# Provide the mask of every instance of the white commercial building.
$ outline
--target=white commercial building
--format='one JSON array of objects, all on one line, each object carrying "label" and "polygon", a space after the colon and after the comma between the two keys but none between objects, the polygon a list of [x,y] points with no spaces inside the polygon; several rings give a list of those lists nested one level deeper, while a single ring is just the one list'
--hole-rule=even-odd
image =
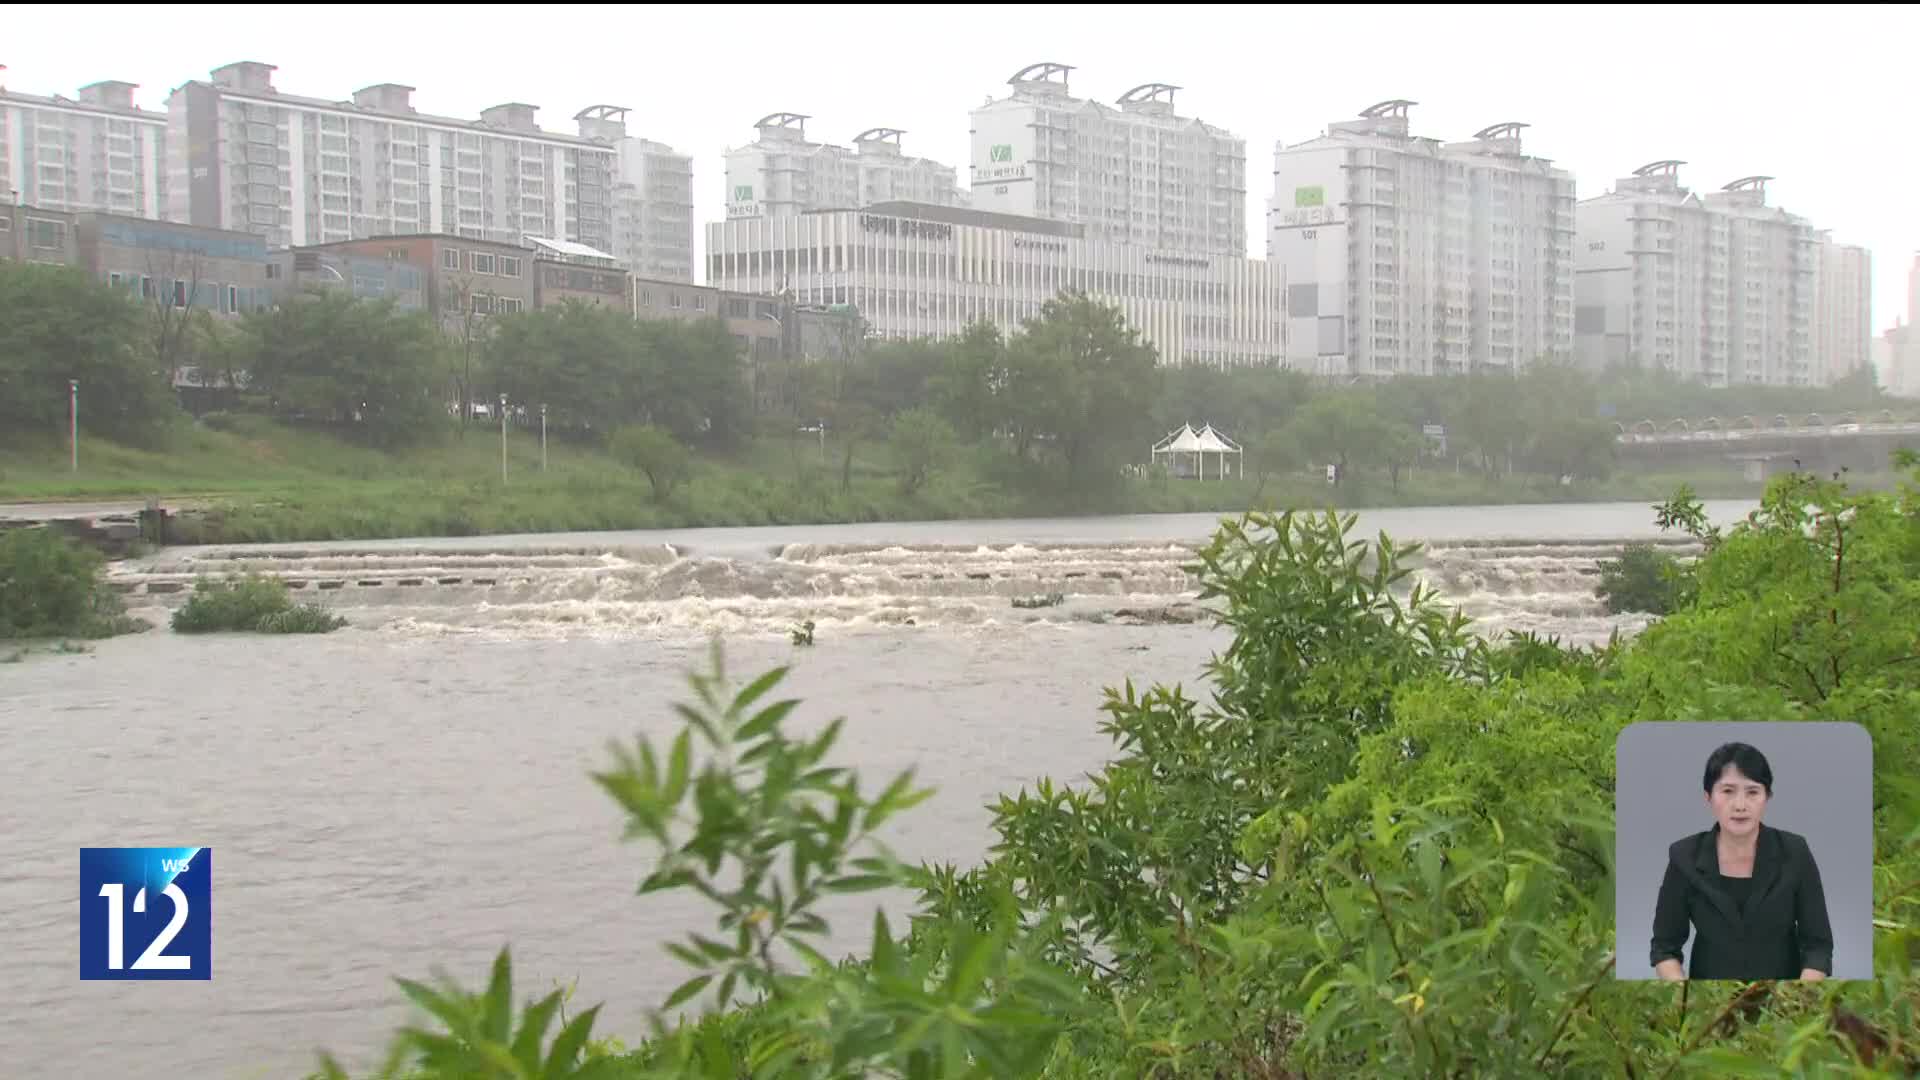
[{"label": "white commercial building", "polygon": [[901,151],[901,129],[871,128],[855,137],[855,149],[807,141],[805,130],[806,115],[780,111],[756,121],[756,142],[726,152],[727,218],[777,217],[820,210],[855,209],[881,202],[900,201],[949,206],[965,205],[966,197],[956,186],[956,169],[933,160],[908,156]]},{"label": "white commercial building", "polygon": [[1541,359],[1570,360],[1573,348],[1573,178],[1547,160],[1522,153],[1519,122],[1492,125],[1465,142],[1451,143],[1410,135],[1407,111],[1415,102],[1394,99],[1368,108],[1357,120],[1334,122],[1321,137],[1276,149],[1273,193],[1268,209],[1269,257],[1284,274],[1288,289],[1288,365],[1326,375],[1432,375],[1490,368],[1512,370]]},{"label": "white commercial building", "polygon": [[132,103],[133,83],[105,81],[81,88],[78,99],[21,94],[0,86],[0,193],[9,202],[53,210],[99,211],[160,220],[166,209],[165,143],[167,128],[166,114],[144,112]]},{"label": "white commercial building", "polygon": [[1813,357],[1816,383],[1826,385],[1845,377],[1871,362],[1871,254],[1866,248],[1836,243],[1827,231],[1818,233],[1818,260],[1815,284],[1815,303]]},{"label": "white commercial building", "polygon": [[608,143],[616,150],[613,197],[613,229],[611,250],[621,265],[638,276],[655,280],[692,283],[694,267],[693,168],[691,155],[679,154],[667,145],[626,134],[625,107],[596,104],[576,115],[581,135]]},{"label": "white commercial building", "polygon": [[1661,368],[1709,385],[1816,385],[1825,380],[1823,366],[1814,360],[1813,331],[1820,256],[1813,228],[1803,219],[1765,205],[1764,177],[1744,177],[1703,198],[1679,184],[1677,160],[1662,160],[1642,167],[1608,192],[1578,205],[1577,347],[1582,364],[1596,370],[1615,365]]},{"label": "white commercial building", "polygon": [[1246,141],[1224,130],[1174,113],[1174,85],[1148,82],[1121,95],[1115,107],[1069,95],[1066,64],[1042,63],[1025,67],[1008,80],[1012,94],[972,110],[972,205],[979,209],[1085,225],[1089,239],[1160,250],[1243,256],[1247,248]]},{"label": "white commercial building", "polygon": [[536,107],[515,102],[488,108],[477,122],[420,114],[410,104],[411,87],[385,83],[357,91],[348,102],[281,94],[272,84],[273,65],[243,61],[214,70],[210,82],[188,81],[170,96],[167,189],[172,220],[255,233],[277,246],[298,246],[390,235],[437,233],[514,243],[527,234],[574,240],[604,250],[613,248],[615,149],[603,142],[544,131],[534,122]]},{"label": "white commercial building", "polygon": [[725,290],[763,294],[789,290],[796,304],[853,305],[880,336],[897,339],[959,336],[970,323],[985,320],[1010,333],[1064,290],[1077,290],[1119,308],[1166,364],[1273,364],[1283,353],[1282,283],[1267,262],[1231,256],[1171,252],[1095,239],[1080,225],[958,208],[887,202],[859,211],[829,211],[711,223],[707,235],[708,282]]}]

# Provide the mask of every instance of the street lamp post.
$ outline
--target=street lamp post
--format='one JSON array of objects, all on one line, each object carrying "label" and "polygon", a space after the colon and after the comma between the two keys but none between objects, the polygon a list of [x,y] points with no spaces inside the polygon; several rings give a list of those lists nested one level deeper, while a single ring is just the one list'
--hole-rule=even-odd
[{"label": "street lamp post", "polygon": [[506,394],[502,393],[499,397],[501,432],[501,477],[504,486],[507,480],[507,410],[508,399]]},{"label": "street lamp post", "polygon": [[542,472],[546,473],[548,460],[547,449],[547,405],[543,403],[540,408],[541,426],[541,452]]},{"label": "street lamp post", "polygon": [[77,379],[70,379],[70,471],[77,473],[77,445],[78,441],[77,420],[77,399],[78,383]]}]

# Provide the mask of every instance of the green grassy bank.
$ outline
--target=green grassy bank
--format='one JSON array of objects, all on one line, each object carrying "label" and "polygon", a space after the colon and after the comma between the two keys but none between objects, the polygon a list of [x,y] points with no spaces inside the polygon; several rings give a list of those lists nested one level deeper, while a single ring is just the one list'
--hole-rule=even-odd
[{"label": "green grassy bank", "polygon": [[0,444],[0,502],[129,499],[205,500],[213,510],[201,520],[183,519],[173,542],[249,542],[620,529],[1243,510],[1256,505],[1365,507],[1659,499],[1684,481],[1705,497],[1751,497],[1760,490],[1729,471],[1618,473],[1605,482],[1562,487],[1533,476],[1489,477],[1448,467],[1418,468],[1394,485],[1384,470],[1362,471],[1336,489],[1309,474],[1199,482],[1159,477],[1128,478],[1102,493],[1063,494],[1047,475],[1019,468],[1005,453],[982,447],[961,448],[917,491],[906,493],[885,445],[859,442],[843,476],[845,444],[811,438],[758,438],[736,455],[697,455],[691,477],[665,500],[656,500],[644,475],[595,449],[550,440],[545,471],[537,433],[509,432],[503,483],[499,429],[476,423],[462,437],[452,428],[423,447],[388,453],[353,445],[327,434],[240,416],[213,428],[183,424],[151,449],[83,439],[79,471],[71,472],[65,443],[52,437]]}]

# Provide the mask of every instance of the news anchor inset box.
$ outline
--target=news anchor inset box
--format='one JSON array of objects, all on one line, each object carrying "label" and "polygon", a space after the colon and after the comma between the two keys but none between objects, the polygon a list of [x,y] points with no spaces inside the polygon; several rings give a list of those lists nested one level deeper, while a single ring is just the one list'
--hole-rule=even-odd
[{"label": "news anchor inset box", "polygon": [[1809,970],[1837,980],[1872,978],[1873,751],[1870,733],[1853,722],[1641,722],[1622,730],[1616,742],[1616,978],[1636,981],[1681,974],[1691,979],[1799,979]]},{"label": "news anchor inset box", "polygon": [[80,979],[85,980],[211,980],[211,848],[138,848],[80,848]]}]

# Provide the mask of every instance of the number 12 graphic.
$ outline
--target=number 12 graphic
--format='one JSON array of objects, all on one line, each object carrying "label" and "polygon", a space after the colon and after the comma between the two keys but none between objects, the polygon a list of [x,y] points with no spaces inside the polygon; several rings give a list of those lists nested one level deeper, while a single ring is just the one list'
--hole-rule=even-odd
[{"label": "number 12 graphic", "polygon": [[[82,848],[81,853],[81,976],[82,980],[169,979],[211,979],[211,850],[207,848]],[[130,947],[139,951],[130,967],[125,960]]]}]

